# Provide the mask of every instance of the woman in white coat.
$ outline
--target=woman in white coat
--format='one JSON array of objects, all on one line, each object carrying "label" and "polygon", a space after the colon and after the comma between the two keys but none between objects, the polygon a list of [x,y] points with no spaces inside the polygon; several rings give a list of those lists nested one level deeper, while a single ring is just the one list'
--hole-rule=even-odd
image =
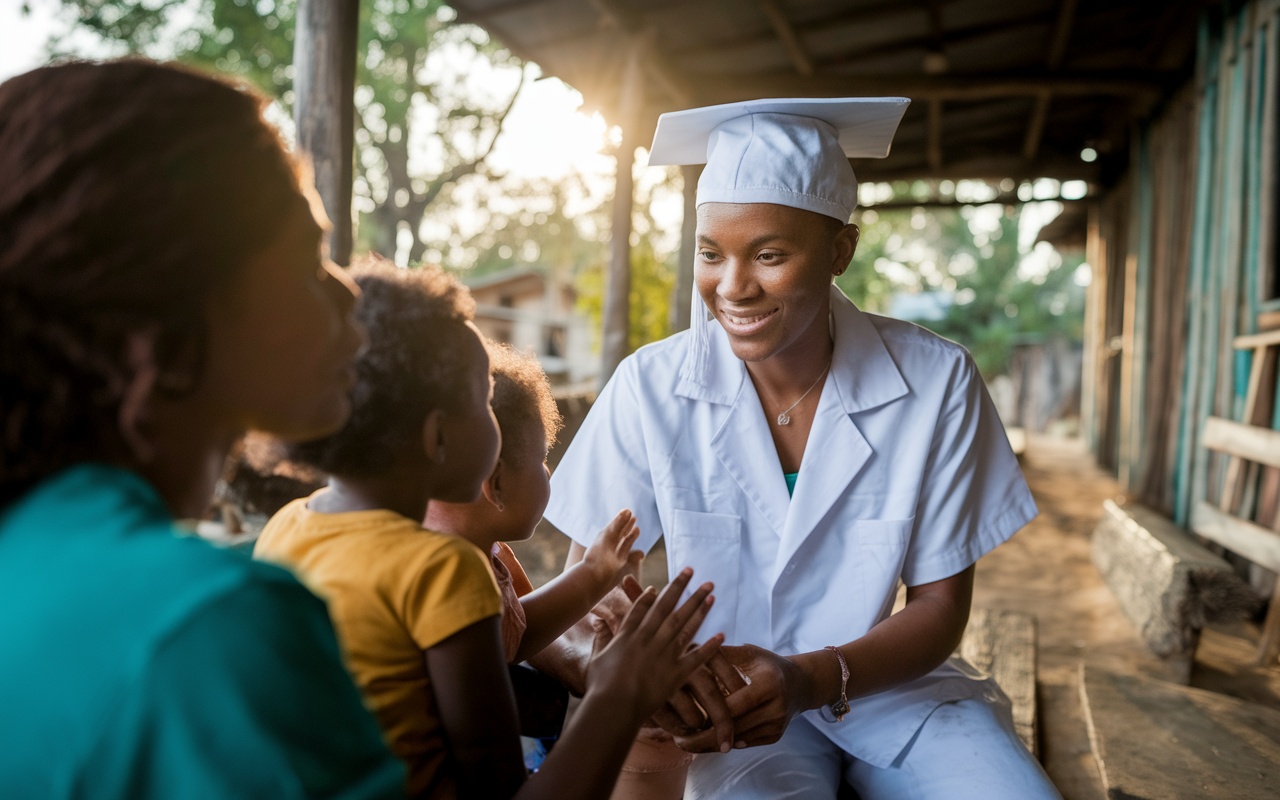
[{"label": "woman in white coat", "polygon": [[[1037,512],[980,376],[966,350],[919,327],[859,311],[832,283],[853,257],[859,230],[848,223],[858,189],[847,156],[884,156],[906,100],[757,101],[663,115],[649,163],[708,163],[698,186],[695,314],[691,330],[643,348],[622,363],[597,400],[553,476],[547,519],[573,539],[571,565],[619,506],[636,512],[645,551],[664,536],[672,571],[688,565],[717,586],[717,601],[700,632],[726,634],[725,655],[750,683],[717,671],[730,693],[724,700],[701,687],[699,699],[722,723],[718,734],[686,700],[661,720],[696,757],[689,771],[686,798],[833,798],[843,777],[864,798],[1057,798],[1058,793],[1014,733],[1008,701],[992,681],[951,659],[968,620],[975,561],[1024,526]],[[890,617],[899,581],[907,586],[906,609]],[[723,738],[731,715],[733,749]]]}]

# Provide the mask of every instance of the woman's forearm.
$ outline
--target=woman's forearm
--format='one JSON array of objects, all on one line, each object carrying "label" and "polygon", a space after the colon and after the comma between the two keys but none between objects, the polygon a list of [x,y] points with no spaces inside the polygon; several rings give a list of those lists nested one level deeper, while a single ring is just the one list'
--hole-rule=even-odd
[{"label": "woman's forearm", "polygon": [[[862,638],[839,646],[851,672],[845,693],[849,699],[875,694],[909,682],[927,674],[945,661],[959,644],[968,620],[972,586],[972,566],[964,572],[933,585],[953,584],[933,590],[917,591],[909,590],[907,606],[873,628]],[[833,653],[825,649],[790,657],[809,678],[809,696],[803,699],[803,708],[815,708],[829,705],[840,698],[841,671],[839,661]]]}]

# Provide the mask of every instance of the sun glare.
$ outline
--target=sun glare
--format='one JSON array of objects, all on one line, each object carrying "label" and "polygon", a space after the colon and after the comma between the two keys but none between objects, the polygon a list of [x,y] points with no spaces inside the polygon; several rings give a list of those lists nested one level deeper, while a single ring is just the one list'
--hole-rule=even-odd
[{"label": "sun glare", "polygon": [[580,94],[555,78],[534,81],[526,86],[507,120],[503,134],[491,158],[494,169],[527,177],[559,178],[576,171],[585,175],[613,173],[613,159],[601,153],[607,143],[608,125],[599,112],[588,114],[580,110],[583,101]]}]

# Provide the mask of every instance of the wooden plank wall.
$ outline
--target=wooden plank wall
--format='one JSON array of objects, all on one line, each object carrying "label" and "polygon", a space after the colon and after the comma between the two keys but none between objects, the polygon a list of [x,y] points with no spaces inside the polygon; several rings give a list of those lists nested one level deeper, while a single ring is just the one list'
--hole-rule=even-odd
[{"label": "wooden plank wall", "polygon": [[1100,311],[1097,318],[1094,370],[1093,442],[1095,454],[1100,465],[1113,469],[1117,467],[1119,459],[1122,351],[1123,347],[1126,265],[1129,241],[1128,230],[1131,207],[1129,200],[1131,177],[1125,177],[1099,203],[1096,235],[1090,249],[1097,253],[1094,280],[1097,285],[1095,300]]},{"label": "wooden plank wall", "polygon": [[1185,372],[1187,341],[1187,290],[1195,193],[1189,189],[1195,184],[1196,153],[1200,96],[1190,85],[1174,97],[1165,114],[1152,126],[1149,138],[1151,216],[1148,321],[1146,328],[1145,389],[1131,432],[1137,443],[1128,486],[1144,505],[1172,516],[1174,503],[1176,456]]},{"label": "wooden plank wall", "polygon": [[[1280,88],[1280,0],[1256,0],[1241,6],[1207,6],[1201,25],[1196,76],[1140,128],[1127,176],[1096,204],[1090,226],[1089,257],[1096,274],[1086,326],[1086,431],[1100,464],[1115,469],[1127,493],[1185,525],[1198,502],[1228,503],[1239,517],[1280,532],[1280,469],[1255,464],[1233,470],[1227,487],[1227,460],[1201,446],[1205,422],[1210,416],[1280,429],[1280,370],[1270,355],[1250,388],[1251,352],[1232,348],[1235,337],[1280,325],[1280,272],[1277,268],[1277,93]],[[1268,575],[1254,583],[1262,589]]]}]

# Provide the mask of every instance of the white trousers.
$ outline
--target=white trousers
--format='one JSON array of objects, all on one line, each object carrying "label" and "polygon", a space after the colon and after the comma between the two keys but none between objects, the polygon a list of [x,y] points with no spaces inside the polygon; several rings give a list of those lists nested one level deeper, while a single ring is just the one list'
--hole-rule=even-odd
[{"label": "white trousers", "polygon": [[876,768],[845,753],[804,718],[796,716],[780,741],[772,745],[698,756],[690,767],[685,800],[778,800],[785,797],[807,800],[834,800],[842,776],[857,792],[861,800],[1061,800],[1061,796],[1017,736],[1007,704],[969,699],[940,705],[921,726],[915,736],[889,768]]}]

